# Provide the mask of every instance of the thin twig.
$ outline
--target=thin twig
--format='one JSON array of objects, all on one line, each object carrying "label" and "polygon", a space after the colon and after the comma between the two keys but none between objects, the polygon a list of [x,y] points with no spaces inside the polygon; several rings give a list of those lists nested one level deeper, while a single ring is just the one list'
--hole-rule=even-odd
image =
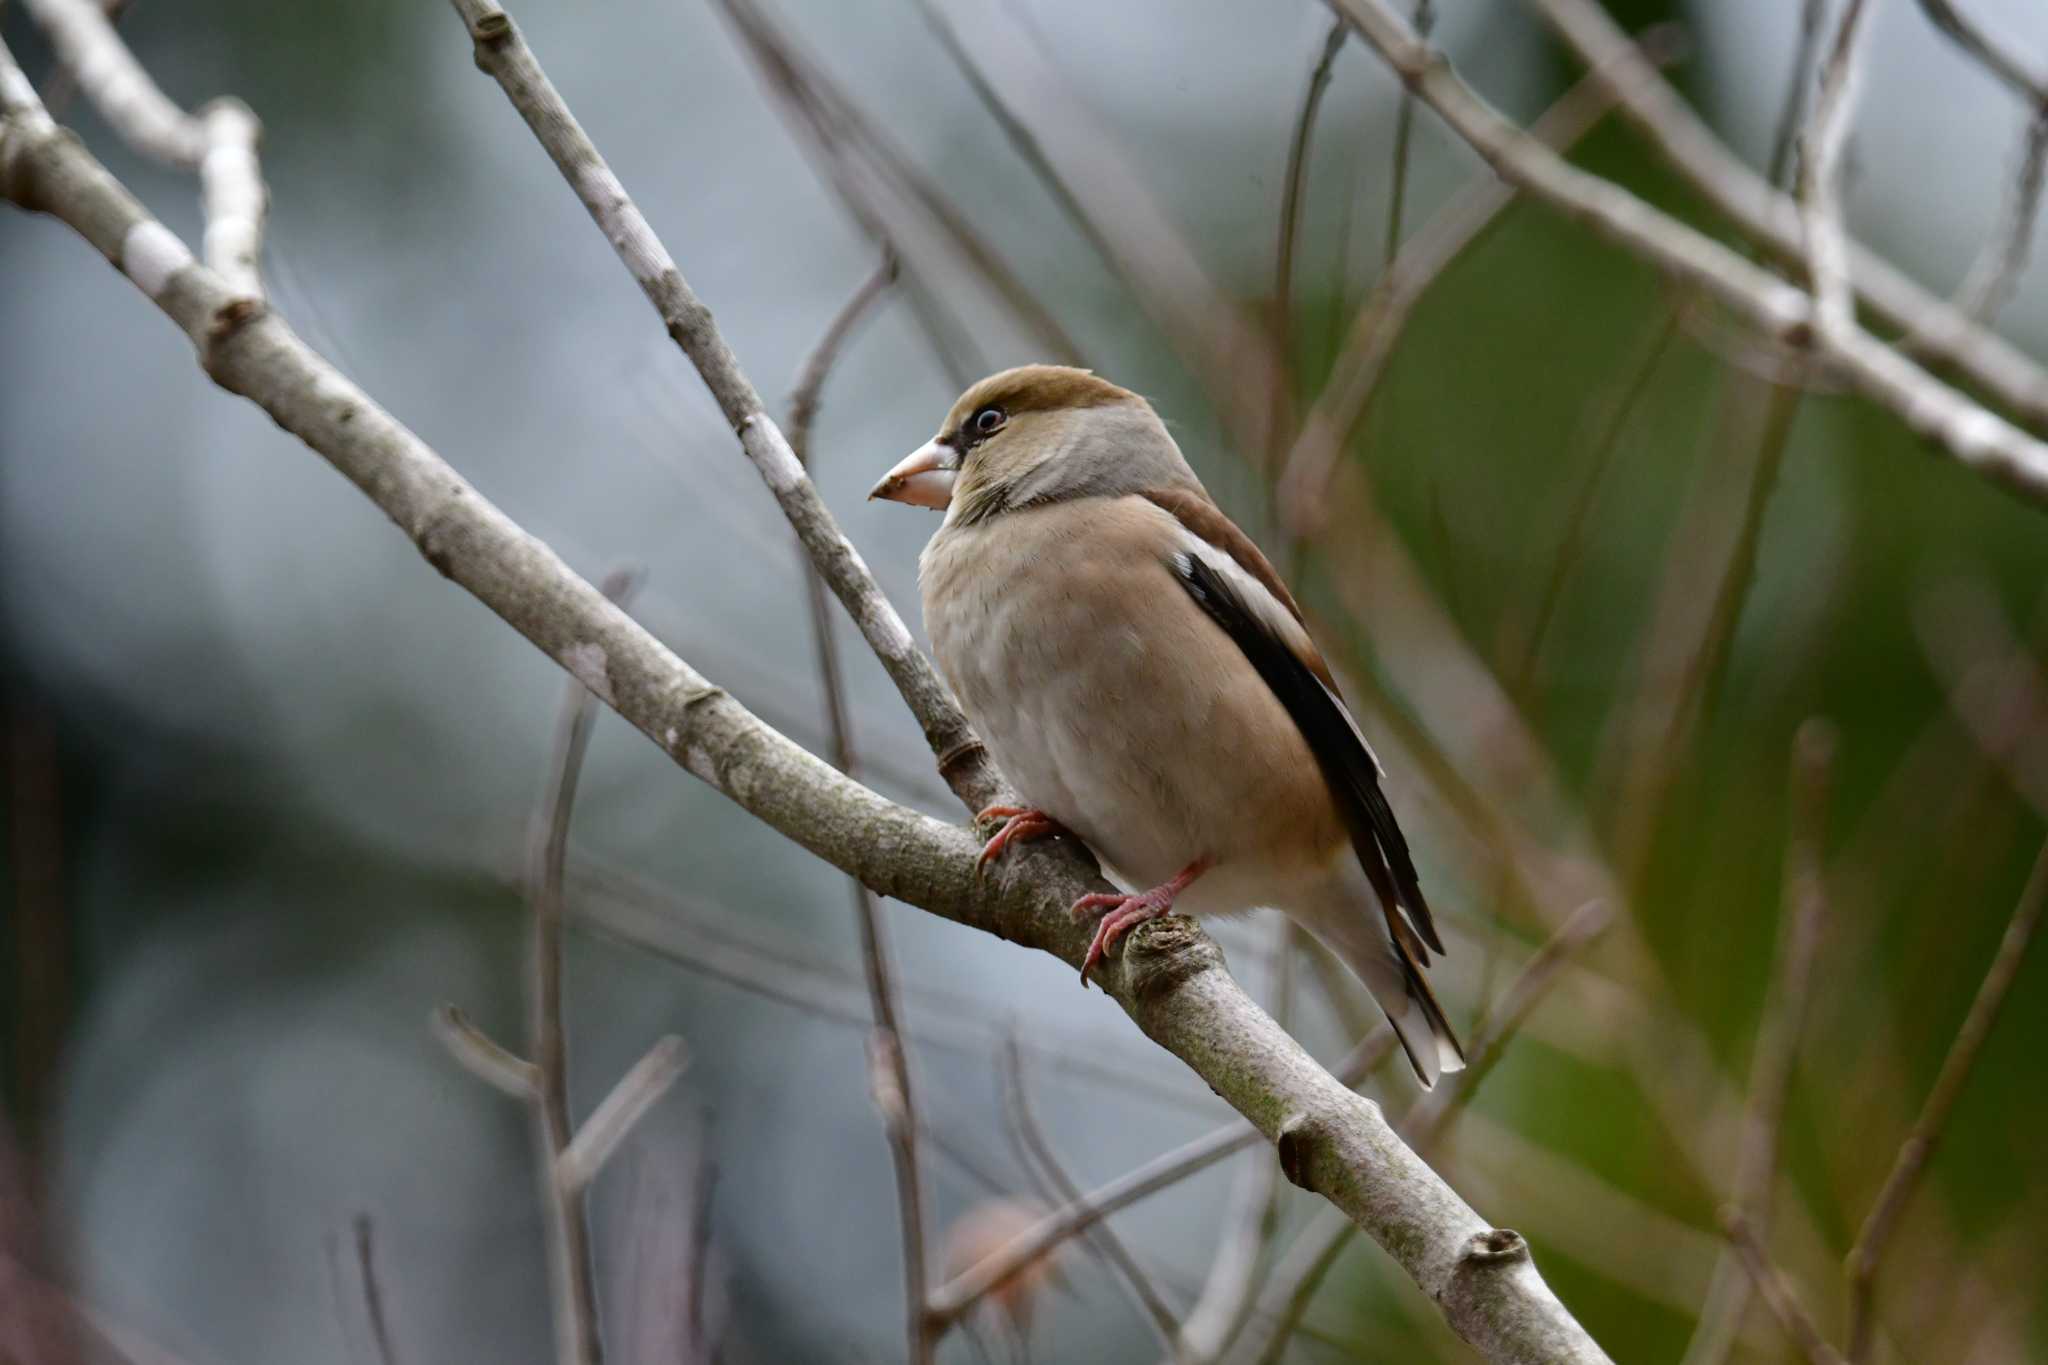
[{"label": "thin twig", "polygon": [[[1823,848],[1830,770],[1836,741],[1825,722],[1811,720],[1801,727],[1794,742],[1782,917],[1773,990],[1755,1046],[1730,1204],[1741,1210],[1759,1240],[1768,1237],[1778,1170],[1783,1113],[1810,1009],[1811,983],[1827,909]],[[1682,1365],[1720,1365],[1735,1345],[1748,1301],[1749,1277],[1740,1273],[1732,1247],[1718,1262]]]},{"label": "thin twig", "polygon": [[[910,1360],[916,1365],[933,1360],[939,1335],[925,1307],[929,1276],[923,1186],[917,1151],[919,1122],[885,925],[873,894],[855,878],[847,881],[859,932],[873,1024],[868,1047],[869,1091],[883,1122],[890,1150],[898,1199],[900,1239],[904,1263],[906,1332]],[[897,276],[895,253],[886,250],[882,262],[840,309],[801,368],[790,404],[791,449],[800,465],[808,468],[810,430],[832,367],[854,327]],[[806,563],[806,587],[813,646],[818,661],[832,764],[850,777],[857,771],[839,656],[823,581],[814,564]]]},{"label": "thin twig", "polygon": [[445,1003],[435,1008],[430,1018],[430,1026],[457,1061],[479,1078],[508,1095],[531,1102],[538,1092],[539,1077],[537,1068],[490,1038],[455,1004]]},{"label": "thin twig", "polygon": [[1768,1253],[1741,1210],[1730,1207],[1721,1210],[1722,1223],[1738,1262],[1751,1279],[1761,1297],[1787,1335],[1806,1357],[1810,1365],[1848,1365],[1847,1358],[1829,1344],[1781,1271],[1770,1260]]},{"label": "thin twig", "polygon": [[1069,87],[1028,28],[992,0],[979,0],[971,32],[964,37],[934,0],[915,0],[922,16],[1015,152],[1099,253],[1196,376],[1238,450],[1256,453],[1270,448],[1276,410],[1290,421],[1283,365],[1267,331],[1252,324],[1235,298],[1218,285],[1176,222],[1145,188],[1145,175],[1119,150],[1117,136],[1090,117],[1086,102]]},{"label": "thin twig", "polygon": [[397,1365],[397,1356],[387,1318],[384,1295],[375,1262],[372,1219],[365,1213],[357,1213],[353,1220],[353,1239],[366,1318],[379,1365]]},{"label": "thin twig", "polygon": [[[76,75],[69,66],[60,64],[47,78],[42,93],[43,102],[53,117],[60,117],[79,89]],[[110,25],[118,25],[131,5],[133,0],[102,0],[102,8]]]},{"label": "thin twig", "polygon": [[1463,1071],[1449,1075],[1415,1105],[1398,1127],[1416,1149],[1427,1152],[1439,1141],[1458,1112],[1469,1103],[1531,1013],[1544,1000],[1564,969],[1604,934],[1615,918],[1611,907],[1598,901],[1587,903],[1569,917],[1530,957],[1489,1007],[1475,1028],[1470,1049],[1471,1061]]},{"label": "thin twig", "polygon": [[[1415,104],[1414,92],[1404,85],[1398,100],[1394,129],[1388,207],[1383,241],[1382,272],[1391,272],[1401,250],[1405,215]],[[1432,0],[1415,0],[1410,22],[1419,37],[1426,40],[1433,29],[1435,17]]]},{"label": "thin twig", "polygon": [[811,429],[821,402],[823,387],[846,341],[887,289],[897,281],[901,264],[893,247],[884,246],[880,263],[839,309],[800,368],[788,405],[788,440],[797,459],[808,468]]},{"label": "thin twig", "polygon": [[[560,1365],[599,1365],[603,1355],[583,1186],[560,1179],[561,1164],[576,1135],[568,1111],[567,1050],[563,1014],[563,880],[570,823],[584,758],[595,723],[595,695],[582,678],[569,678],[558,715],[548,776],[534,820],[528,859],[528,894],[533,913],[529,1046],[533,1064],[542,1193],[553,1295],[556,1354]],[[616,604],[635,590],[638,573],[623,569],[607,576],[601,590]]]},{"label": "thin twig", "polygon": [[1982,68],[2024,101],[2039,110],[2048,111],[2048,76],[2032,70],[2004,44],[1996,41],[1977,24],[1960,11],[1951,0],[1919,0],[1919,6],[1929,20]]},{"label": "thin twig", "polygon": [[[1084,1196],[1059,1159],[1037,1118],[1031,1099],[1022,1053],[1011,1038],[1003,1049],[1003,1071],[1007,1104],[1027,1152],[1043,1174],[1058,1199],[1070,1204]],[[1144,1269],[1107,1222],[1099,1222],[1083,1234],[1113,1270],[1139,1312],[1170,1357],[1177,1359],[1178,1320]]]},{"label": "thin twig", "polygon": [[[1276,492],[1285,523],[1294,534],[1306,536],[1318,531],[1327,520],[1330,482],[1342,454],[1366,416],[1409,317],[1428,290],[1519,196],[1517,185],[1489,172],[1472,181],[1404,242],[1355,315],[1325,385],[1306,417],[1281,469]],[[1581,80],[1550,106],[1531,127],[1527,135],[1552,148],[1567,148],[1583,137],[1616,105],[1612,82],[1590,76]],[[1631,45],[1630,57],[1645,55],[1653,68],[1676,59],[1683,48],[1680,28],[1663,24],[1644,33],[1641,54]]]},{"label": "thin twig", "polygon": [[[1067,364],[1083,364],[1080,350],[1046,306],[970,222],[944,187],[923,171],[862,107],[751,0],[718,0],[766,86],[810,160],[846,210],[879,246],[903,256],[900,239],[915,241],[922,248],[949,246],[970,274],[981,281],[1021,327],[1035,352]],[[905,293],[936,360],[960,388],[989,368],[976,334],[927,283],[921,259],[907,259],[903,280]],[[898,225],[905,217],[914,220],[899,233]]]},{"label": "thin twig", "polygon": [[[1305,196],[1309,156],[1316,119],[1332,78],[1334,63],[1349,33],[1347,25],[1334,20],[1311,70],[1289,144],[1284,175],[1275,262],[1273,329],[1276,349],[1284,363],[1292,354],[1292,296],[1302,203]],[[1276,439],[1282,431],[1277,418],[1272,426]],[[1280,452],[1261,453],[1269,460]]]},{"label": "thin twig", "polygon": [[1946,1056],[1933,1087],[1857,1235],[1846,1262],[1848,1301],[1846,1341],[1848,1358],[1857,1365],[1869,1358],[1872,1340],[1874,1282],[1894,1230],[1944,1132],[1951,1115],[1991,1031],[2048,903],[2048,845],[2044,845],[2018,900],[1995,955]]},{"label": "thin twig", "polygon": [[[1197,1364],[1216,1360],[1240,1330],[1254,1308],[1260,1268],[1267,1243],[1277,1223],[1278,1204],[1285,1185],[1281,1164],[1255,1152],[1240,1161],[1220,1222],[1216,1251],[1201,1287],[1183,1320],[1177,1342],[1178,1360]],[[1296,990],[1297,938],[1308,939],[1289,916],[1270,915],[1266,933],[1272,952],[1272,1011],[1283,1027],[1291,1025]]]},{"label": "thin twig", "polygon": [[[2027,266],[2044,187],[2048,179],[2048,105],[2029,116],[2022,131],[2019,165],[2002,203],[1999,225],[1973,262],[1956,292],[1955,307],[1965,316],[1979,323],[1993,323],[2010,301]],[[1921,343],[1916,333],[1900,344],[1917,348]]]},{"label": "thin twig", "polygon": [[[969,1311],[978,1300],[1033,1264],[1048,1250],[1125,1206],[1184,1180],[1227,1156],[1258,1144],[1261,1134],[1241,1123],[1226,1124],[1171,1150],[1051,1212],[1000,1249],[939,1287],[933,1294],[933,1311],[954,1319]],[[1381,1025],[1331,1071],[1346,1084],[1356,1084],[1391,1053],[1395,1040],[1391,1029]]]},{"label": "thin twig", "polygon": [[[1633,52],[1632,41],[1598,0],[1523,0],[1540,13],[1594,73],[1611,83],[1622,112],[1658,153],[1719,213],[1780,260],[1797,263],[1806,257],[1800,206],[1731,151],[1670,84]],[[1929,361],[1950,365],[2033,423],[2048,421],[2048,369],[2010,342],[1964,316],[1945,299],[1923,287],[1883,257],[1852,241],[1847,249],[1854,286],[1872,310],[1895,327],[1926,330]],[[1883,345],[1859,338],[1852,357],[1861,379],[1889,393],[1882,401],[1897,412],[1916,389],[1949,411],[1938,420],[1950,426],[1961,412],[1909,368],[1888,365],[1878,354]]]},{"label": "thin twig", "polygon": [[[1776,491],[1804,394],[1797,382],[1767,385],[1755,455],[1747,471],[1743,506],[1696,640],[1675,645],[1685,651],[1682,670],[1672,688],[1644,704],[1656,706],[1656,716],[1643,725],[1649,748],[1625,782],[1622,829],[1615,839],[1627,874],[1638,882],[1648,865],[1655,822],[1666,811],[1666,799],[1681,770],[1681,758],[1719,698],[1733,652],[1735,638],[1753,588],[1766,517]],[[1683,632],[1698,594],[1701,574],[1679,572],[1664,586],[1674,628]],[[1747,436],[1751,397],[1737,390],[1725,403],[1724,423],[1735,433],[1731,444]],[[1660,670],[1657,655],[1645,653],[1641,686],[1650,692]],[[1714,484],[1724,480],[1730,461],[1721,461],[1703,478]],[[1766,383],[1741,374],[1732,383],[1755,386]],[[1652,630],[1652,645],[1664,631]]]},{"label": "thin twig", "polygon": [[600,228],[695,368],[799,536],[810,558],[854,620],[922,727],[942,774],[971,811],[1002,800],[1001,781],[964,717],[804,471],[701,300],[551,82],[497,0],[450,0],[473,39],[477,65],[496,79]]},{"label": "thin twig", "polygon": [[[834,1023],[871,1030],[874,1019],[862,972],[818,955],[805,940],[781,937],[769,926],[671,889],[647,886],[624,874],[602,874],[572,869],[568,910],[582,926],[723,984]],[[1153,1104],[1206,1117],[1215,1113],[1210,1098],[1145,1069],[1144,1059],[1123,1054],[1129,1050],[1082,1043],[1077,1036],[1043,1031],[1024,1045],[1036,1064]],[[980,1012],[986,1001],[968,993],[910,979],[899,988],[899,996],[943,1024],[919,1029],[906,1013],[904,1037],[912,1044],[980,1057],[1002,1041],[1003,1029]]]},{"label": "thin twig", "polygon": [[1860,44],[1869,27],[1864,18],[1874,7],[1872,0],[1846,0],[1840,24],[1820,69],[1817,95],[1802,139],[1800,189],[1807,271],[1814,299],[1813,322],[1824,337],[1838,337],[1850,331],[1854,323],[1854,302],[1850,283],[1847,238],[1841,218],[1840,181],[1861,84]]},{"label": "thin twig", "polygon": [[260,298],[264,291],[259,269],[268,198],[257,155],[262,129],[253,112],[237,98],[217,98],[189,114],[166,97],[115,30],[119,7],[103,7],[99,0],[27,0],[27,7],[47,34],[60,62],[107,121],[135,151],[180,169],[195,172],[200,180],[206,225],[202,254],[207,263],[241,293]]},{"label": "thin twig", "polygon": [[1768,183],[1774,187],[1782,182],[1796,144],[1798,132],[1805,120],[1806,98],[1815,64],[1815,55],[1830,0],[1803,0],[1797,42],[1793,55],[1785,98],[1781,103],[1778,124],[1773,137],[1767,175]]},{"label": "thin twig", "polygon": [[1538,670],[1565,586],[1569,583],[1585,552],[1593,507],[1631,421],[1679,331],[1680,313],[1668,308],[1660,314],[1595,438],[1589,466],[1578,484],[1559,534],[1558,545],[1539,593],[1533,619],[1521,645],[1518,664],[1505,671],[1512,692],[1526,696]]},{"label": "thin twig", "polygon": [[569,1145],[557,1158],[555,1179],[574,1194],[583,1192],[636,1124],[679,1078],[689,1063],[688,1050],[682,1039],[671,1034],[658,1040],[635,1063],[577,1129]]}]

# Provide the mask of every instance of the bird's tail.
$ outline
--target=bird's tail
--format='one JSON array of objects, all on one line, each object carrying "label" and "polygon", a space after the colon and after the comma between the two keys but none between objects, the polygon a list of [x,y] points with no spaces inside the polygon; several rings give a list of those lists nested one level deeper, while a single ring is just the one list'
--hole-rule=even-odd
[{"label": "bird's tail", "polygon": [[[1362,982],[1386,1016],[1424,1089],[1432,1088],[1442,1074],[1465,1068],[1464,1053],[1410,946],[1397,940],[1369,887],[1344,887],[1313,907],[1289,908],[1300,923],[1341,959]],[[1426,955],[1426,947],[1411,945]]]}]

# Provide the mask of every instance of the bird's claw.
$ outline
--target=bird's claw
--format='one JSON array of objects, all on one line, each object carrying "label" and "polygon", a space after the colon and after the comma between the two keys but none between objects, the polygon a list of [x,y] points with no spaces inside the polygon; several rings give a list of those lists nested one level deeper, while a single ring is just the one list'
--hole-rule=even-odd
[{"label": "bird's claw", "polygon": [[977,872],[1000,855],[1009,844],[1051,837],[1065,832],[1064,828],[1043,811],[1035,808],[992,804],[977,814],[975,822],[977,826],[1000,820],[1000,826],[987,841],[977,862]]},{"label": "bird's claw", "polygon": [[1130,929],[1169,913],[1172,907],[1172,897],[1160,894],[1161,888],[1141,893],[1090,893],[1079,898],[1069,911],[1078,919],[1097,909],[1104,909],[1081,968],[1081,982],[1086,985],[1092,970]]}]

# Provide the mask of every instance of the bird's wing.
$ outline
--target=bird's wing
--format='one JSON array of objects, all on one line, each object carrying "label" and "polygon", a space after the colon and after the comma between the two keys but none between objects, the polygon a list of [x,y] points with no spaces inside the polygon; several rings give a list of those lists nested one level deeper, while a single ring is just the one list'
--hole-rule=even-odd
[{"label": "bird's wing", "polygon": [[1312,752],[1342,816],[1360,862],[1386,910],[1395,941],[1426,965],[1429,949],[1444,952],[1407,845],[1382,786],[1383,771],[1341,699],[1323,661],[1300,622],[1300,614],[1271,567],[1243,533],[1201,499],[1240,546],[1210,538],[1169,505],[1189,535],[1172,557],[1169,566],[1186,591],[1237,645],[1291,717]]}]

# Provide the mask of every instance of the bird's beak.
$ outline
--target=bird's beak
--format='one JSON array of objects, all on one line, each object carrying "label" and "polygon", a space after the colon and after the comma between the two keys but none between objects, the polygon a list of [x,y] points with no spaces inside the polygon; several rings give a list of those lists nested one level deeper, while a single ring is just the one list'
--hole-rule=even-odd
[{"label": "bird's beak", "polygon": [[949,506],[959,462],[958,451],[934,439],[916,450],[892,468],[871,490],[869,497],[943,510]]}]

